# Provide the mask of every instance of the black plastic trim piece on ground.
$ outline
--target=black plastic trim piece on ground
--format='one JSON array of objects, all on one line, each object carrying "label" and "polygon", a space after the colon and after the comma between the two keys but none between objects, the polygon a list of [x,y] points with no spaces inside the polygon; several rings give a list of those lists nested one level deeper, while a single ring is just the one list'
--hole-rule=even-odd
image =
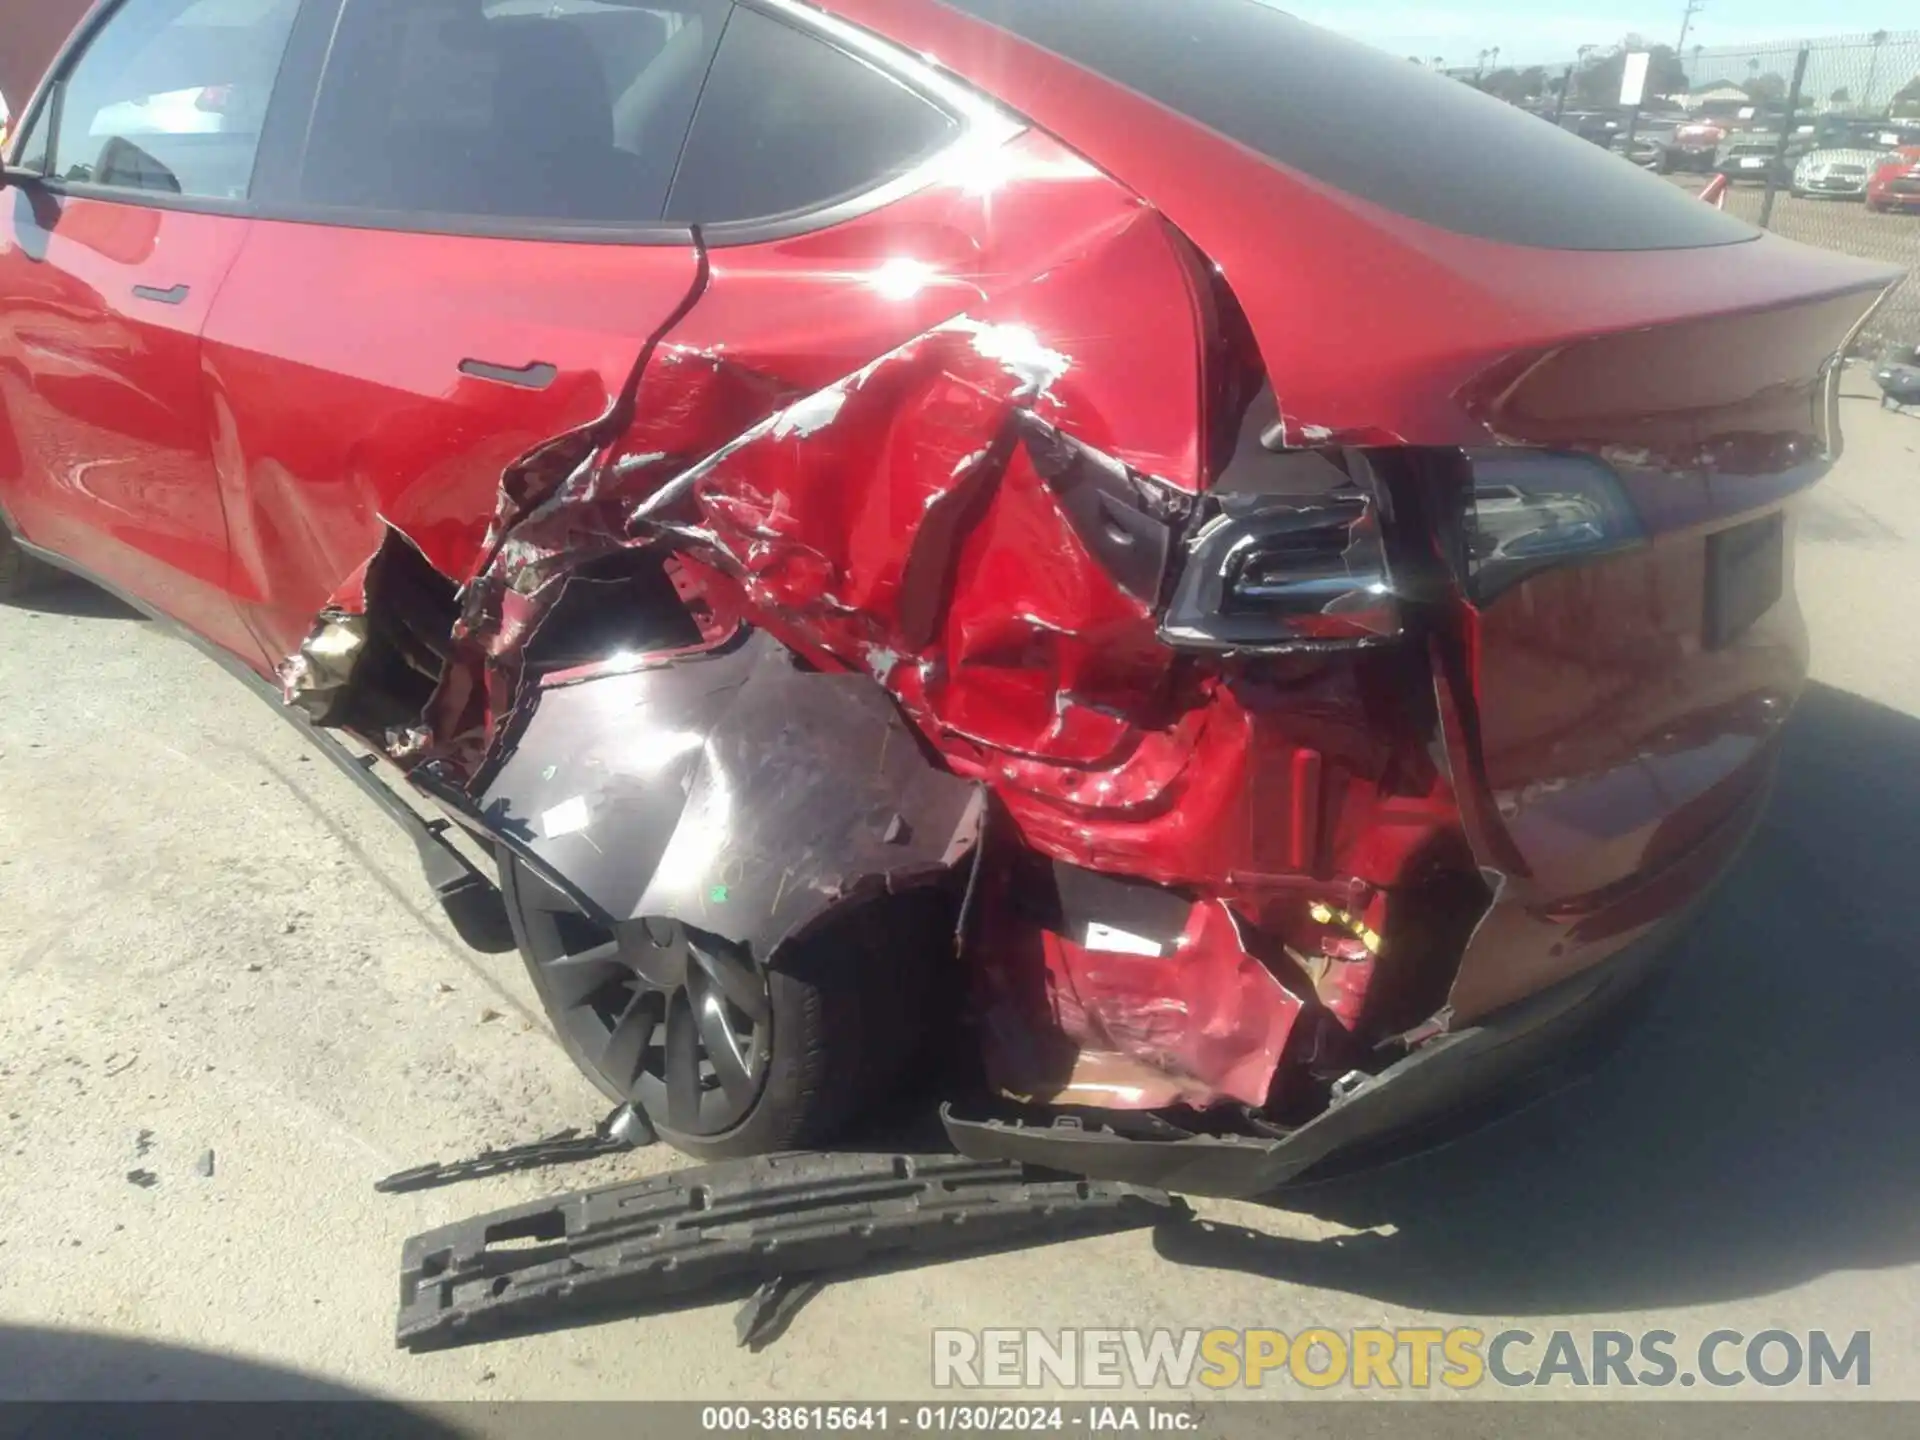
[{"label": "black plastic trim piece on ground", "polygon": [[630,1104],[617,1106],[589,1135],[583,1135],[574,1127],[526,1144],[484,1151],[469,1159],[447,1162],[433,1162],[391,1174],[373,1184],[377,1193],[404,1193],[443,1186],[498,1174],[599,1158],[656,1143],[657,1137],[644,1115]]},{"label": "black plastic trim piece on ground", "polygon": [[944,1156],[803,1153],[699,1167],[503,1210],[412,1237],[404,1246],[397,1343],[410,1350],[437,1348],[617,1306],[646,1307],[707,1292],[715,1298],[785,1275],[822,1276],[1189,1218],[1184,1203],[1166,1194],[1129,1185],[1075,1180],[1013,1164]]}]

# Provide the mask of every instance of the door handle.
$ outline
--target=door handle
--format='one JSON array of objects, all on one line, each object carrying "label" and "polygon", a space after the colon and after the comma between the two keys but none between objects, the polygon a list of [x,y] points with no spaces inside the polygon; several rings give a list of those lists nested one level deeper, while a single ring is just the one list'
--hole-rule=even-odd
[{"label": "door handle", "polygon": [[525,388],[543,390],[550,386],[557,377],[558,371],[555,365],[537,360],[522,367],[511,367],[471,358],[461,361],[458,367],[461,373],[473,377]]},{"label": "door handle", "polygon": [[135,298],[166,304],[178,305],[184,302],[190,294],[190,287],[185,284],[178,284],[168,289],[162,289],[147,285],[137,284],[132,287]]}]

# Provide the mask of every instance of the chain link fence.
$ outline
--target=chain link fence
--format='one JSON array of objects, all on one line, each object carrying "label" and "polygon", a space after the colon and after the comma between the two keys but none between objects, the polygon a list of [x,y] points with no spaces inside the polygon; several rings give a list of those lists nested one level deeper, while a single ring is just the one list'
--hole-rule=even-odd
[{"label": "chain link fence", "polygon": [[[1880,31],[1869,34],[1737,48],[1646,45],[1632,39],[1612,48],[1586,47],[1573,59],[1545,65],[1500,65],[1496,51],[1448,74],[1531,111],[1695,191],[1714,183],[1726,210],[1787,238],[1901,266],[1910,276],[1873,317],[1859,347],[1867,354],[1920,345],[1920,142],[1920,31]],[[1633,110],[1620,107],[1621,79],[1630,49],[1651,55],[1644,102]]]}]

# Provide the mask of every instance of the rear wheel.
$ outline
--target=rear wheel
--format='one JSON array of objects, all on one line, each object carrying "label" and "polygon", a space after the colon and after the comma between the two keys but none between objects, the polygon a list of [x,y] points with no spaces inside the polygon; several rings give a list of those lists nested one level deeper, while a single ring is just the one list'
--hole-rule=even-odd
[{"label": "rear wheel", "polygon": [[503,891],[523,957],[562,1045],[588,1078],[613,1099],[637,1103],[669,1144],[700,1159],[722,1159],[819,1146],[845,1131],[872,1101],[892,1088],[920,1032],[927,956],[909,946],[882,951],[877,917],[869,913],[790,948],[771,969],[718,937],[670,920],[647,918],[607,926],[509,856],[503,861]]}]

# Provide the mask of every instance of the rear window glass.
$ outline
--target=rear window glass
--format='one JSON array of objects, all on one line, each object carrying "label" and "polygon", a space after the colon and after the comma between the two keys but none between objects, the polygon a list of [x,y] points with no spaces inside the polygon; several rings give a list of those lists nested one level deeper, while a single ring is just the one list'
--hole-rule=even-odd
[{"label": "rear window glass", "polygon": [[299,195],[304,203],[331,208],[545,223],[636,224],[658,221],[693,109],[729,9],[728,0],[346,0],[322,80]]},{"label": "rear window glass", "polygon": [[956,136],[959,123],[910,89],[862,60],[743,6],[732,15],[705,87],[669,203],[668,219],[706,224],[774,217],[823,206],[873,189],[902,174]]},{"label": "rear window glass", "polygon": [[1400,58],[1305,24],[1257,0],[943,0],[948,4],[1139,92],[1257,152],[1378,205],[1448,230],[1515,244],[1578,250],[1632,250],[1693,247],[1751,240],[1758,231],[1614,155],[1520,110]]}]

